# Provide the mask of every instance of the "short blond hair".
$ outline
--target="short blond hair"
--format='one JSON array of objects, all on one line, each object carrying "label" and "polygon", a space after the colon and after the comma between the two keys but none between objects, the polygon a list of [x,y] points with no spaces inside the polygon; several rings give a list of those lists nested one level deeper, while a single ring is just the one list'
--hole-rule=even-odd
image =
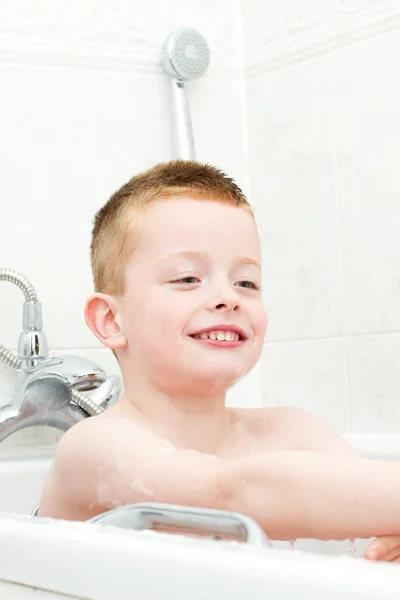
[{"label": "short blond hair", "polygon": [[134,252],[134,237],[132,233],[133,215],[142,213],[148,207],[160,200],[187,196],[202,200],[212,200],[245,208],[253,215],[251,207],[245,195],[235,182],[222,171],[213,166],[192,161],[175,160],[165,163],[161,163],[146,171],[135,176],[113,194],[107,202],[95,215],[91,245],[91,262],[95,291],[117,295],[124,294],[124,271]]}]

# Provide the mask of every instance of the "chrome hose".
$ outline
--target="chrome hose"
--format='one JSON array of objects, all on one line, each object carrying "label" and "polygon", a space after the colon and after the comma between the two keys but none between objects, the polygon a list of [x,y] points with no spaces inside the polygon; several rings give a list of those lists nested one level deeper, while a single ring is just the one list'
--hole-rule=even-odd
[{"label": "chrome hose", "polygon": [[90,416],[95,416],[99,415],[104,412],[105,408],[99,407],[96,403],[83,393],[76,390],[70,387],[70,394],[72,401],[76,404]]},{"label": "chrome hose", "polygon": [[18,286],[22,291],[25,297],[25,302],[38,302],[37,295],[35,290],[33,286],[26,277],[19,273],[15,271],[8,269],[0,269],[0,280],[8,281]]},{"label": "chrome hose", "polygon": [[21,365],[21,360],[14,354],[3,345],[0,342],[0,360],[15,369],[19,369]]}]

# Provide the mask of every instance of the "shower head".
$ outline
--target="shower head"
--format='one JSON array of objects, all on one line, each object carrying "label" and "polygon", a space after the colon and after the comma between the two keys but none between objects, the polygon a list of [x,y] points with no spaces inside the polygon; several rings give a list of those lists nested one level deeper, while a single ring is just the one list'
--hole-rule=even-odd
[{"label": "shower head", "polygon": [[210,55],[209,48],[204,38],[200,33],[193,29],[184,28],[175,31],[168,37],[163,46],[162,53],[162,63],[167,73],[171,76],[182,81],[192,80],[200,78],[206,71],[208,67],[210,59]]},{"label": "shower head", "polygon": [[185,91],[185,81],[198,79],[206,72],[210,59],[210,54],[208,46],[202,35],[194,29],[183,28],[177,30],[170,35],[163,45],[161,62],[166,72],[169,76],[171,89],[171,112],[175,145],[175,154],[177,158],[195,160],[195,150],[192,126],[188,102]]}]

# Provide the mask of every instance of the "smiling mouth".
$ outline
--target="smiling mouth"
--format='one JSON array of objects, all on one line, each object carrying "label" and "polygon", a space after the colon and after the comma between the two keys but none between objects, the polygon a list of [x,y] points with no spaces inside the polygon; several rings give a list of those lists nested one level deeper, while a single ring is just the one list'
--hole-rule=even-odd
[{"label": "smiling mouth", "polygon": [[200,333],[191,334],[190,336],[192,339],[208,341],[224,343],[236,343],[245,341],[245,337],[236,331],[232,330],[220,330],[216,329],[216,330],[205,331]]}]

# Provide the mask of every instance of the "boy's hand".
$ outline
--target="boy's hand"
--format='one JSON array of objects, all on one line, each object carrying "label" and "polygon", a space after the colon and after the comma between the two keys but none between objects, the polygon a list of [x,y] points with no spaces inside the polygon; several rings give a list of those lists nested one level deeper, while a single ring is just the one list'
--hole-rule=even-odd
[{"label": "boy's hand", "polygon": [[392,562],[400,562],[400,535],[388,535],[378,537],[372,542],[369,545],[365,551],[363,557],[369,560]]}]

